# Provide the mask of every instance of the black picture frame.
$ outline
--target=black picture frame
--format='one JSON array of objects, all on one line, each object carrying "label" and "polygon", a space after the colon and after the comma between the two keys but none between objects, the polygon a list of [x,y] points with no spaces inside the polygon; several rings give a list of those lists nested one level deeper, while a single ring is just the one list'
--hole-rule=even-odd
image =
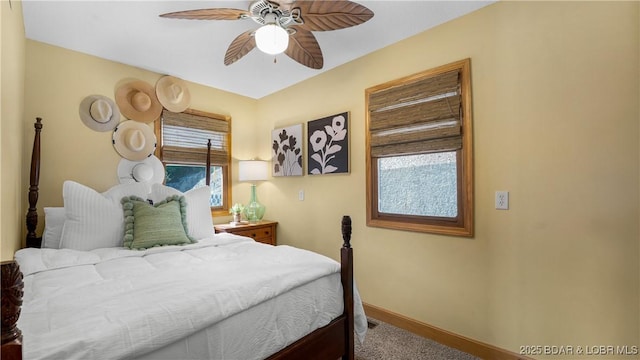
[{"label": "black picture frame", "polygon": [[344,112],[307,122],[307,174],[312,175],[338,174],[350,172],[349,149],[349,112]]}]

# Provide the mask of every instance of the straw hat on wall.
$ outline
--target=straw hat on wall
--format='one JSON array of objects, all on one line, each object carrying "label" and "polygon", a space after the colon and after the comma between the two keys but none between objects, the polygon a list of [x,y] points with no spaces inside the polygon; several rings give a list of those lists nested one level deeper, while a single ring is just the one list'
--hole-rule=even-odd
[{"label": "straw hat on wall", "polygon": [[183,112],[190,106],[191,96],[186,84],[182,79],[167,75],[159,79],[156,85],[156,95],[161,104],[168,110],[172,112]]},{"label": "straw hat on wall", "polygon": [[121,120],[121,114],[119,108],[110,98],[100,95],[91,95],[84,98],[81,102],[79,108],[79,115],[82,121],[86,126],[95,131],[104,132],[113,130]]},{"label": "straw hat on wall", "polygon": [[125,159],[133,161],[140,161],[152,156],[156,148],[157,139],[152,128],[144,123],[129,120],[121,122],[115,129],[112,136],[113,145],[116,151]]},{"label": "straw hat on wall", "polygon": [[152,155],[141,161],[131,161],[124,158],[120,160],[117,170],[119,181],[121,184],[137,182],[144,183],[149,185],[156,183],[160,184],[164,181],[165,173],[163,164],[157,157]]},{"label": "straw hat on wall", "polygon": [[115,100],[123,115],[129,119],[145,123],[150,123],[160,118],[162,110],[162,104],[159,102],[154,89],[150,84],[142,81],[132,81],[119,86],[115,93]]}]

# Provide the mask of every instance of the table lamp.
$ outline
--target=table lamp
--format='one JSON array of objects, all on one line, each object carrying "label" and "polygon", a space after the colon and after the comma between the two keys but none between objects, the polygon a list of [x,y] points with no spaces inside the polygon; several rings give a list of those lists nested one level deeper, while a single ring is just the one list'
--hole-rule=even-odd
[{"label": "table lamp", "polygon": [[239,163],[239,181],[251,181],[251,195],[249,203],[245,207],[245,215],[250,223],[254,223],[262,220],[266,207],[258,202],[256,191],[256,181],[260,181],[267,180],[268,170],[269,169],[267,161],[255,160],[241,160]]}]

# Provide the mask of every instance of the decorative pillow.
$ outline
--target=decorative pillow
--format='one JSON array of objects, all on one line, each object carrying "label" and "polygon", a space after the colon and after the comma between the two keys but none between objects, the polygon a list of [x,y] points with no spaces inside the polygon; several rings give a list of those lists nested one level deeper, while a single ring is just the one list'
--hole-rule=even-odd
[{"label": "decorative pillow", "polygon": [[88,187],[72,181],[65,181],[63,185],[63,196],[66,220],[63,227],[60,247],[86,251],[100,248],[121,247],[124,234],[124,219],[120,200],[125,196],[147,197],[147,186],[142,183],[121,184],[115,186],[101,194]]},{"label": "decorative pillow", "polygon": [[210,237],[215,234],[211,215],[210,202],[211,191],[209,186],[205,186],[187,191],[185,194],[173,188],[159,184],[153,184],[149,197],[153,202],[160,201],[172,195],[179,195],[185,197],[187,204],[187,222],[189,226],[189,230],[188,234],[195,239],[200,239]]},{"label": "decorative pillow", "polygon": [[42,248],[51,248],[56,249],[60,248],[60,244],[63,227],[66,217],[64,207],[44,207],[45,226],[43,234],[42,244]]},{"label": "decorative pillow", "polygon": [[169,245],[182,245],[195,242],[192,238],[187,235],[186,209],[187,205],[186,200],[184,196],[173,195],[162,201],[154,205],[149,204],[146,200],[135,196],[124,197],[121,201],[123,205],[125,222],[124,246],[133,249],[137,249],[141,250],[153,247]]}]

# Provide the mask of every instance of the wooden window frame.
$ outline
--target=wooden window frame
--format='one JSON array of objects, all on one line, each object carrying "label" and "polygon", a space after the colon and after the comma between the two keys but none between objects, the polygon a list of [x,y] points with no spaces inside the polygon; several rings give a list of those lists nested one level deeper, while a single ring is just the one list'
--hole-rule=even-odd
[{"label": "wooden window frame", "polygon": [[[211,207],[211,212],[212,216],[228,216],[232,200],[231,174],[232,172],[231,165],[232,167],[232,150],[231,146],[232,142],[232,126],[231,117],[223,115],[188,109],[183,112],[187,114],[220,120],[227,121],[229,125],[229,131],[227,135],[228,149],[227,160],[227,164],[212,164],[212,166],[222,166],[223,188],[222,194],[223,200],[223,206],[219,207]],[[164,163],[162,155],[162,119],[155,121],[154,130],[158,143],[156,148],[155,155]],[[203,165],[201,164],[191,164],[194,165]]]},{"label": "wooden window frame", "polygon": [[[470,64],[470,58],[438,67],[372,87],[365,90],[365,112],[366,116],[365,127],[366,163],[366,226],[448,235],[473,237],[474,231],[473,158],[472,119]],[[413,82],[455,70],[460,70],[460,89],[462,116],[460,121],[462,132],[462,148],[456,151],[457,183],[457,202],[458,214],[456,218],[422,216],[381,213],[378,209],[378,171],[377,158],[372,156],[371,133],[370,127],[371,121],[369,107],[370,96],[375,92]]]}]

